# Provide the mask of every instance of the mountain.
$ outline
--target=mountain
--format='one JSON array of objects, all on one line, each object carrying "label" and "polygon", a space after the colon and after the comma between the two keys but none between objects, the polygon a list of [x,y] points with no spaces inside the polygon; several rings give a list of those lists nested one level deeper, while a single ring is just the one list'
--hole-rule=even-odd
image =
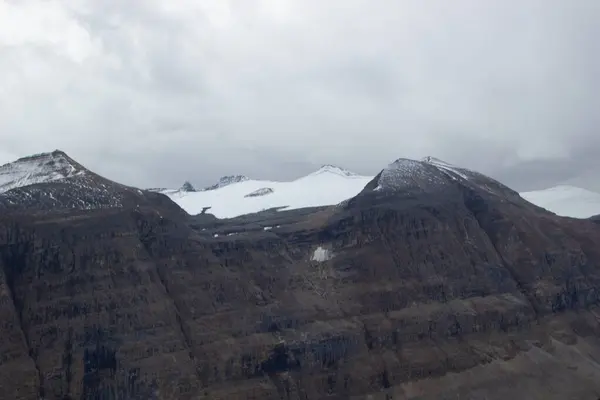
[{"label": "mountain", "polygon": [[548,189],[521,193],[522,197],[531,202],[562,216],[567,216],[577,218],[587,218],[596,215],[600,213],[600,193],[593,192],[588,190],[572,186],[562,185],[554,187]]},{"label": "mountain", "polygon": [[0,166],[0,193],[16,188],[39,183],[44,183],[67,179],[85,174],[87,170],[78,163],[59,150],[48,153],[43,153],[21,158],[13,162]]},{"label": "mountain", "polygon": [[104,178],[89,170],[60,150],[21,158],[13,162],[0,166],[0,211],[5,212],[18,212],[72,210],[83,210],[113,208],[122,208],[132,206],[141,206],[160,203],[168,207],[173,213],[181,213],[180,209],[171,203],[164,195],[150,191],[145,191],[132,187],[126,186]]},{"label": "mountain", "polygon": [[310,207],[317,207],[337,204],[357,194],[373,177],[361,176],[341,168],[330,165],[324,165],[318,170],[308,175],[289,182],[281,182],[250,179],[244,176],[229,177],[221,178],[218,184],[212,186],[208,189],[196,192],[166,190],[162,191],[181,207],[192,215],[200,213],[204,207],[211,207],[210,212],[219,218],[230,218],[271,209],[282,209],[289,210]]},{"label": "mountain", "polygon": [[[252,180],[242,175],[234,177],[224,177],[209,190],[193,193],[181,189],[177,190],[162,189],[158,191],[167,195],[176,203],[190,214],[198,214],[204,207],[211,207],[211,212],[219,218],[230,218],[271,209],[291,210],[309,207],[320,207],[338,204],[359,193],[373,177],[360,175],[333,165],[324,165],[318,170],[304,177],[288,182],[280,182],[261,180]],[[537,205],[562,216],[568,216],[576,218],[584,218],[600,213],[600,195],[580,188],[562,186],[541,191],[520,193],[522,197]],[[434,157],[426,157],[419,161],[412,160],[417,165],[428,165],[448,174],[456,179],[465,179],[468,175],[471,181],[479,179],[483,176],[477,172],[455,166]]]},{"label": "mountain", "polygon": [[249,178],[243,175],[227,175],[229,176],[224,176],[219,179],[217,183],[207,187],[202,190],[207,191],[218,189],[236,183],[247,181],[249,180]]},{"label": "mountain", "polygon": [[[359,179],[367,182],[338,206],[263,212],[220,220],[208,215],[191,216],[170,211],[174,204],[160,193],[140,207],[129,201],[113,207],[86,209],[48,208],[42,213],[23,207],[19,213],[0,213],[0,398],[15,399],[367,399],[596,399],[600,394],[600,225],[590,220],[562,218],[532,204],[501,183],[476,172],[431,159],[419,161],[398,159],[372,178],[342,175],[325,171],[298,179],[328,194]],[[282,186],[259,184],[237,192],[242,196],[264,188],[270,188],[246,199],[274,197]],[[70,184],[72,177],[30,186],[45,188]],[[246,180],[212,191],[217,193],[250,184]],[[297,190],[297,197],[314,196]]]}]

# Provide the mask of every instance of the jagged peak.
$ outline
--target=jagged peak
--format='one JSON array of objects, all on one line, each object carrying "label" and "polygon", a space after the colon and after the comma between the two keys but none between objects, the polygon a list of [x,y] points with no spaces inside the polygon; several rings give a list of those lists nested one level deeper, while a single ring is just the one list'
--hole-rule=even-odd
[{"label": "jagged peak", "polygon": [[227,175],[220,178],[219,178],[218,182],[210,186],[204,188],[203,190],[205,191],[217,189],[226,186],[236,183],[247,181],[250,179],[247,176],[243,175]]},{"label": "jagged peak", "polygon": [[195,187],[188,181],[185,181],[183,185],[181,186],[180,190],[186,192],[195,192],[197,191]]},{"label": "jagged peak", "polygon": [[358,174],[335,165],[329,164],[324,164],[316,171],[310,174],[309,176],[313,176],[322,174],[327,173],[334,174],[342,176],[357,176]]}]

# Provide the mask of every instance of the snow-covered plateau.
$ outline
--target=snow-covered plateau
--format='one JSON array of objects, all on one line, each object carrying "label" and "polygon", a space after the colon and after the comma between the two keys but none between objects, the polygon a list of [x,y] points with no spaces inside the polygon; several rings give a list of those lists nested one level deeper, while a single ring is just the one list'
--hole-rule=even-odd
[{"label": "snow-covered plateau", "polygon": [[576,218],[588,218],[592,216],[600,214],[600,193],[598,193],[577,187],[565,185],[561,185],[547,189],[520,193],[521,196],[528,201],[538,206],[553,212],[558,215]]},{"label": "snow-covered plateau", "polygon": [[281,208],[286,210],[337,204],[358,194],[373,177],[357,175],[337,167],[329,166],[324,166],[317,171],[308,175],[292,181],[284,182],[246,179],[210,190],[191,192],[167,190],[162,191],[187,212],[191,214],[198,214],[206,207],[212,207],[207,211],[219,218],[229,218],[275,208]]}]

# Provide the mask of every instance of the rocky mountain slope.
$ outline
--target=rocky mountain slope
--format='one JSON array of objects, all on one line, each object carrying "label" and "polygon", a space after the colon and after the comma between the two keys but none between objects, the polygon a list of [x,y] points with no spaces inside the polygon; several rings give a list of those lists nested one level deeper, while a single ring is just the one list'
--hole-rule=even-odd
[{"label": "rocky mountain slope", "polygon": [[509,188],[478,173],[438,162],[398,159],[369,181],[357,195],[337,206],[253,214],[222,221],[207,215],[193,216],[171,212],[171,203],[149,200],[144,204],[105,208],[0,214],[0,399],[312,399],[598,399],[600,391],[600,226],[592,221],[561,218],[529,203]]},{"label": "rocky mountain slope", "polygon": [[0,166],[0,212],[21,212],[71,210],[114,208],[125,208],[158,203],[165,205],[171,212],[180,213],[183,212],[163,195],[152,191],[148,191],[126,186],[104,178],[87,169],[59,149],[49,153],[44,153],[22,158],[11,163]]}]

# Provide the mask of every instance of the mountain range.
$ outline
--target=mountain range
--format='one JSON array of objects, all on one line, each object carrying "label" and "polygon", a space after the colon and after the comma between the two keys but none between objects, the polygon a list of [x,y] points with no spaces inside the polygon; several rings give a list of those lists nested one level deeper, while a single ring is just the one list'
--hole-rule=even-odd
[{"label": "mountain range", "polygon": [[[327,206],[337,204],[358,194],[366,184],[374,178],[373,176],[363,176],[332,165],[324,165],[317,171],[292,181],[284,182],[251,179],[242,175],[221,177],[216,185],[197,191],[189,182],[180,189],[152,189],[165,194],[191,215],[199,213],[205,208],[210,207],[210,212],[219,218],[230,218],[271,209],[283,209],[287,210],[318,206]],[[572,186],[562,185],[542,190],[521,193],[522,198],[559,215],[577,218],[588,218],[600,213],[600,193]],[[450,171],[457,168],[434,157],[426,157],[423,161],[439,168],[445,168]]]},{"label": "mountain range", "polygon": [[61,151],[25,157],[0,168],[0,399],[293,399],[598,399],[600,388],[600,227],[595,194],[570,186],[520,194],[488,176],[429,157],[422,160],[397,159],[373,177],[361,176],[331,165],[291,182],[258,181],[242,175],[227,177],[202,190],[189,183],[178,189],[144,190],[122,185],[93,173]]}]

